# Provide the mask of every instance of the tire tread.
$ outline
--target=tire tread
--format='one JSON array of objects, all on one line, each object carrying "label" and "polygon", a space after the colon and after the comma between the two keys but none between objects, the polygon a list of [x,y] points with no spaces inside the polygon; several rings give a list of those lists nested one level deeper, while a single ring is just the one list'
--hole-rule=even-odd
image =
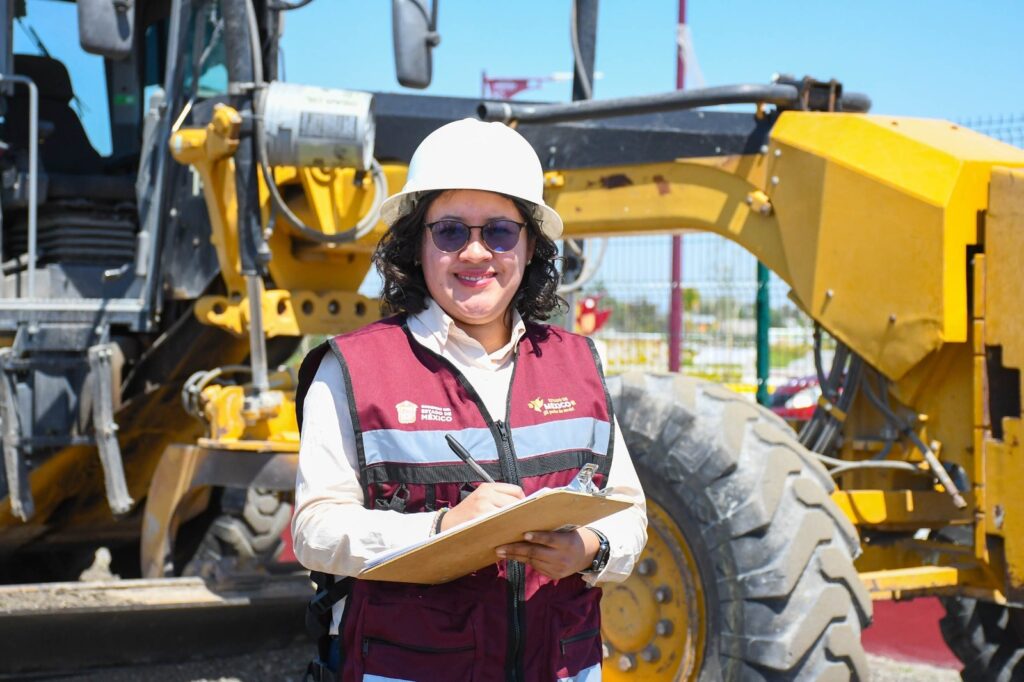
[{"label": "tire tread", "polygon": [[639,470],[667,485],[700,526],[700,534],[713,559],[720,636],[714,644],[722,679],[765,680],[868,680],[867,660],[860,642],[860,631],[870,622],[871,601],[852,564],[860,548],[856,530],[829,497],[835,485],[813,454],[806,451],[773,413],[715,384],[684,376],[629,373],[608,382],[621,429]]}]

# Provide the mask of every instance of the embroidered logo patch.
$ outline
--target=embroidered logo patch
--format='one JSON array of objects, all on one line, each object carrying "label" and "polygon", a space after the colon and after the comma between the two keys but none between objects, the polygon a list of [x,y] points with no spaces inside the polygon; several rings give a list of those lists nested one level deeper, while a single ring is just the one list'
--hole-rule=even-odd
[{"label": "embroidered logo patch", "polygon": [[415,423],[417,416],[418,405],[410,401],[406,400],[395,405],[397,413],[397,419],[400,424],[410,424]]},{"label": "embroidered logo patch", "polygon": [[528,407],[545,416],[556,414],[560,414],[569,413],[575,411],[576,401],[572,400],[567,397],[549,398],[546,399],[538,397],[528,402]]},{"label": "embroidered logo patch", "polygon": [[453,422],[452,408],[448,407],[441,407],[429,405],[420,405],[420,419],[424,421]]}]

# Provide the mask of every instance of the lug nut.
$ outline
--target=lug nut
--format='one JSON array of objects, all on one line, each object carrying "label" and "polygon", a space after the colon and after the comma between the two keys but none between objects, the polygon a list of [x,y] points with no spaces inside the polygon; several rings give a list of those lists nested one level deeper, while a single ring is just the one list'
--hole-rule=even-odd
[{"label": "lug nut", "polygon": [[640,576],[649,576],[655,573],[657,569],[656,563],[651,559],[645,559],[638,564],[637,571]]},{"label": "lug nut", "polygon": [[674,626],[672,621],[665,619],[661,619],[656,625],[656,633],[660,636],[666,637],[671,636],[674,630]]},{"label": "lug nut", "polygon": [[641,658],[646,662],[650,663],[657,662],[660,658],[660,651],[656,645],[650,645],[645,648],[641,654]]},{"label": "lug nut", "polygon": [[670,588],[667,586],[660,586],[655,590],[654,594],[655,600],[659,603],[665,603],[671,600],[672,594]]},{"label": "lug nut", "polygon": [[636,657],[632,654],[624,654],[618,658],[618,667],[621,672],[630,672],[636,668]]}]

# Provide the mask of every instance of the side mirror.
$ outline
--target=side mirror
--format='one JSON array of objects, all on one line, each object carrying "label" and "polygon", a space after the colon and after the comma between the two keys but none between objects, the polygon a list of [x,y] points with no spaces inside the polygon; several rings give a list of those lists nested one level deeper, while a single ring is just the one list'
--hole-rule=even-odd
[{"label": "side mirror", "polygon": [[440,36],[436,31],[437,10],[439,0],[432,0],[429,15],[425,6],[426,0],[392,0],[393,39],[397,79],[402,86],[414,88],[424,89],[431,83],[432,69],[431,49],[440,43]]},{"label": "side mirror", "polygon": [[131,55],[134,43],[135,9],[136,0],[78,0],[77,5],[79,39],[82,49],[86,52],[115,60],[123,59]]}]

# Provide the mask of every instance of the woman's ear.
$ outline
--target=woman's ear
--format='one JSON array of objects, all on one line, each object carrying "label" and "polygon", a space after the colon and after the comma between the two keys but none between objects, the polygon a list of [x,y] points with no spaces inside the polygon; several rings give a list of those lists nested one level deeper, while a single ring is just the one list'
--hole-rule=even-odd
[{"label": "woman's ear", "polygon": [[534,255],[536,243],[536,238],[531,234],[528,239],[527,247],[526,260],[527,264],[531,263]]}]

